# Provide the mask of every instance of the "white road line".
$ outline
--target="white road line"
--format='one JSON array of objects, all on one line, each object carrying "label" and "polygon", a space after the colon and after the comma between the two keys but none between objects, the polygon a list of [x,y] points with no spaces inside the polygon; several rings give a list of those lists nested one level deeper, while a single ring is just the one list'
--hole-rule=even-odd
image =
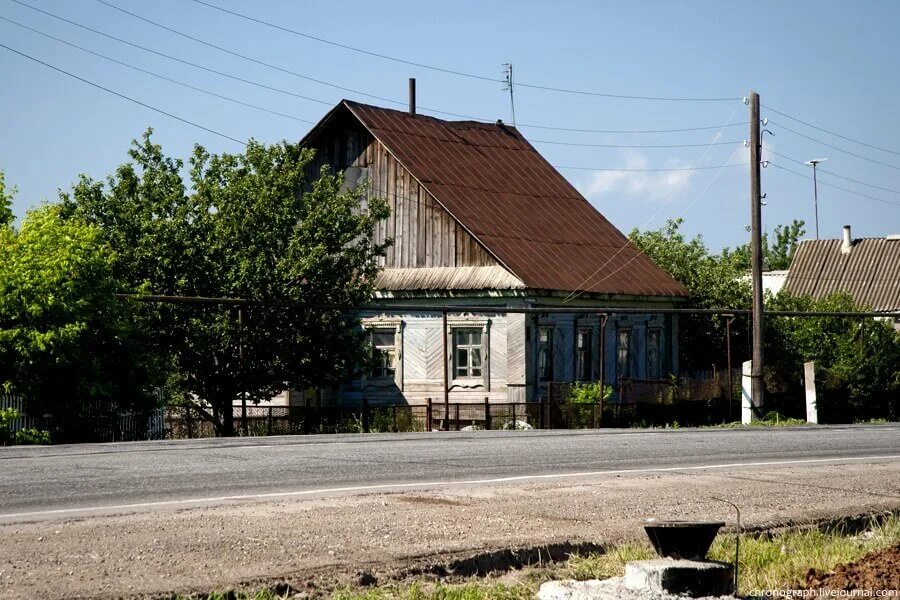
[{"label": "white road line", "polygon": [[8,519],[56,515],[65,515],[98,511],[114,511],[194,504],[296,497],[348,492],[397,490],[421,487],[443,487],[455,485],[470,485],[586,477],[609,475],[655,473],[764,466],[775,466],[854,461],[887,460],[900,459],[900,454],[895,455],[877,455],[857,457],[844,457],[714,464],[674,467],[644,468],[512,476],[493,478],[450,481],[439,480],[435,481],[364,485],[281,492],[221,496],[112,505],[0,514],[0,519]]}]

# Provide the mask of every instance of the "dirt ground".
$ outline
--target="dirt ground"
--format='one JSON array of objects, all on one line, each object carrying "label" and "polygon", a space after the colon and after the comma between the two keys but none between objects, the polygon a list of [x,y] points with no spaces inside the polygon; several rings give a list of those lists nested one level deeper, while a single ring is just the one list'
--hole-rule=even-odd
[{"label": "dirt ground", "polygon": [[[0,524],[0,598],[151,597],[169,593],[253,586],[283,580],[300,589],[312,582],[320,586],[384,578],[441,564],[473,573],[490,566],[490,551],[570,543],[588,550],[602,544],[644,536],[639,523],[644,518],[713,518],[733,522],[733,509],[710,497],[724,497],[740,506],[745,526],[756,527],[790,524],[869,511],[900,509],[900,461],[880,463],[701,471],[686,473],[606,476],[538,483],[453,487],[422,491],[285,500],[148,511],[124,514]],[[480,554],[482,562],[452,562]]]},{"label": "dirt ground", "polygon": [[882,590],[900,591],[900,545],[870,553],[857,561],[844,565],[837,566],[833,571],[827,572],[811,570],[806,574],[805,589],[814,590],[824,589],[843,590],[865,590],[869,591]]}]

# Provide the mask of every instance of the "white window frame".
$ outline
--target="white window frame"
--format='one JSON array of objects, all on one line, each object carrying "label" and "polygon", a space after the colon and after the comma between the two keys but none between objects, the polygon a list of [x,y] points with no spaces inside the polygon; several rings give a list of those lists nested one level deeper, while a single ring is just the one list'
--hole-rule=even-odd
[{"label": "white window frame", "polygon": [[[447,346],[447,363],[444,367],[448,369],[449,377],[449,388],[482,389],[490,392],[490,319],[474,317],[457,317],[447,319],[447,329],[445,333]],[[481,331],[481,376],[456,377],[456,349],[454,332],[459,329],[477,329]]]},{"label": "white window frame", "polygon": [[364,319],[362,323],[371,343],[371,332],[378,330],[394,330],[394,344],[395,367],[393,377],[383,377],[373,378],[368,370],[363,374],[362,381],[364,387],[390,387],[395,386],[403,391],[403,342],[404,320],[397,318],[379,318],[375,319]]}]

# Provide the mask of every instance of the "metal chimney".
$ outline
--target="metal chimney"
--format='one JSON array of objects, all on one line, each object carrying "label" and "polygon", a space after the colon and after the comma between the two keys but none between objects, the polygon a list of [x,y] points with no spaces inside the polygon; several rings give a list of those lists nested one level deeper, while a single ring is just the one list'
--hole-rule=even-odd
[{"label": "metal chimney", "polygon": [[849,254],[852,248],[853,242],[850,225],[845,225],[843,228],[843,238],[841,248],[841,254]]},{"label": "metal chimney", "polygon": [[415,78],[409,78],[409,115],[416,115],[416,82]]}]

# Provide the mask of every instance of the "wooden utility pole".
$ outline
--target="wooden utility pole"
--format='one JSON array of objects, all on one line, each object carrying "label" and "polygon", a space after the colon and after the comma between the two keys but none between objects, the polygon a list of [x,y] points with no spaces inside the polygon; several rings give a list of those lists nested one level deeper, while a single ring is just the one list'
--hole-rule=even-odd
[{"label": "wooden utility pole", "polygon": [[752,294],[752,354],[751,377],[751,402],[753,418],[757,419],[761,417],[761,409],[764,403],[764,384],[763,375],[764,353],[764,328],[762,274],[763,259],[762,253],[761,208],[761,157],[760,104],[759,95],[751,90],[748,95],[750,111],[750,171],[751,231],[751,246],[750,250]]}]

